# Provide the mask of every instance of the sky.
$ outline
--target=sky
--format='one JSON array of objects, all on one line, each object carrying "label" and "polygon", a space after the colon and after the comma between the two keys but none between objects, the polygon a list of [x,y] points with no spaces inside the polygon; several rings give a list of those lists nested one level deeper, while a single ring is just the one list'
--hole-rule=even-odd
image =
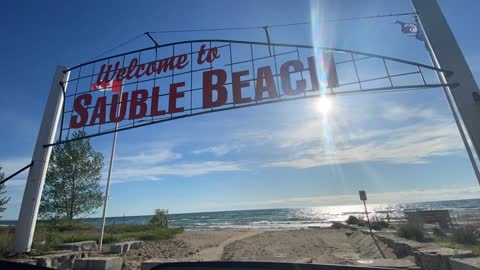
[{"label": "sky", "polygon": [[[119,133],[111,186],[108,216],[151,214],[155,208],[165,208],[175,213],[240,209],[257,209],[287,207],[302,207],[359,203],[357,190],[366,190],[371,202],[382,203],[471,198],[480,198],[480,190],[458,131],[441,89],[404,92],[340,96],[332,99],[331,110],[326,114],[318,110],[318,102],[311,100],[302,100],[215,113],[162,123]],[[3,63],[0,67],[0,122],[3,128],[0,134],[0,165],[7,176],[30,162],[53,74],[57,65],[76,66],[147,31],[259,26],[313,21],[313,25],[272,28],[270,34],[272,42],[323,46],[385,55],[431,65],[423,43],[401,33],[397,20],[413,22],[412,16],[393,17],[341,22],[318,22],[324,19],[347,18],[413,12],[409,0],[269,1],[181,1],[143,1],[133,4],[127,1],[85,1],[79,2],[51,1],[47,4],[31,1],[9,1],[0,12],[1,33],[0,54]],[[474,0],[438,1],[477,81],[480,75],[480,40],[477,36],[474,22],[480,3]],[[265,42],[263,29],[208,32],[152,34],[159,44],[196,39],[227,39]],[[17,219],[26,179],[25,172],[7,183],[7,195],[12,197],[2,219]],[[104,155],[106,165],[110,157],[112,134],[91,139],[92,146]],[[106,55],[153,46],[146,37],[142,37]],[[107,173],[107,167],[102,172],[102,182],[104,186]],[[100,210],[91,216],[100,216]]]}]

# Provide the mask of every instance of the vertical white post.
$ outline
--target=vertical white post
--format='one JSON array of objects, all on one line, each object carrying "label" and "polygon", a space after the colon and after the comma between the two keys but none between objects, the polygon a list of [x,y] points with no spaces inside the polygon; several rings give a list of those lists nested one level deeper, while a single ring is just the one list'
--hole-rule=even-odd
[{"label": "vertical white post", "polygon": [[54,142],[57,127],[61,113],[64,98],[61,83],[64,83],[65,90],[67,86],[66,84],[70,73],[65,66],[57,66],[55,74],[52,83],[41,125],[39,131],[33,155],[33,166],[30,168],[26,184],[18,220],[15,232],[15,241],[14,252],[18,253],[22,253],[30,251],[35,228],[46,175],[52,147],[44,147],[45,144],[50,144]]},{"label": "vertical white post", "polygon": [[[474,93],[480,94],[478,86],[454,36],[436,0],[411,0],[415,10],[420,18],[420,22],[427,40],[427,46],[431,47],[430,55],[435,66],[453,72],[453,74],[445,76],[440,73],[440,79],[450,84],[458,83],[459,85],[455,87],[449,87],[450,93],[463,121],[468,135],[478,157],[480,152],[480,103],[477,103],[473,97]],[[476,165],[476,161],[471,153],[469,155],[475,170]],[[477,180],[480,184],[480,178],[478,178],[478,173],[476,170]],[[447,102],[449,97],[447,93]],[[469,146],[467,141],[467,148]]]},{"label": "vertical white post", "polygon": [[[102,224],[100,237],[99,242],[99,250],[101,253],[103,242],[105,225],[106,221],[106,212],[108,203],[109,195],[109,191],[111,179],[112,170],[115,151],[116,146],[117,136],[118,122],[116,122],[115,127],[114,137],[113,138],[111,154],[107,179],[107,184],[105,194],[104,204],[102,216]],[[122,86],[121,90],[119,94],[119,101],[117,105],[116,116],[117,114],[118,117],[122,102],[123,86],[123,80],[122,82]]]},{"label": "vertical white post", "polygon": [[[99,251],[103,250],[102,249],[104,233],[105,226],[106,220],[106,213],[109,196],[109,192],[111,177],[113,163],[116,145],[117,137],[117,132],[114,132],[113,142],[112,145],[111,156],[109,164],[109,168],[108,172],[106,189],[105,194],[104,204],[102,216],[102,225],[100,238],[99,243]],[[119,129],[118,128],[118,121],[115,126],[115,130]],[[118,112],[119,108],[117,106],[117,114]],[[120,98],[121,96],[121,92],[120,94]],[[120,101],[119,104],[121,101],[121,97]]]}]

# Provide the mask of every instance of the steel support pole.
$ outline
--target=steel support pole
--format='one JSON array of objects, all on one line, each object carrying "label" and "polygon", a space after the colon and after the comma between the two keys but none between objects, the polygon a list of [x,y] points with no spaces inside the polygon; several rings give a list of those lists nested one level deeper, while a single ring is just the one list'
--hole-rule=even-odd
[{"label": "steel support pole", "polygon": [[[117,138],[118,121],[115,124],[115,130],[113,138],[111,154],[107,179],[107,182],[105,194],[104,205],[102,213],[102,224],[100,237],[99,242],[99,251],[101,251],[102,250],[104,234],[106,219],[106,214],[109,197],[109,193],[113,164],[116,146]],[[117,105],[116,112],[116,116],[118,117],[120,109],[122,105],[123,84],[123,80],[122,82],[122,86],[121,90],[119,94],[119,101]],[[148,35],[148,31],[146,34]]]},{"label": "steel support pole", "polygon": [[[102,215],[102,224],[100,237],[99,244],[99,251],[103,250],[102,249],[106,219],[106,214],[109,196],[109,192],[113,163],[115,152],[117,137],[117,132],[114,132],[112,145],[111,156],[109,164],[109,168],[108,172],[106,189],[105,194],[104,205]],[[118,127],[118,121],[115,126],[115,129],[119,128]],[[119,110],[117,107],[117,114]],[[121,98],[121,93],[120,96]]]},{"label": "steel support pole", "polygon": [[63,82],[65,90],[70,72],[64,66],[57,66],[51,87],[43,117],[39,131],[32,159],[33,164],[29,171],[15,233],[15,239],[14,252],[18,253],[22,253],[30,251],[31,246],[36,224],[38,212],[49,162],[52,147],[44,147],[45,144],[50,144],[54,142],[55,137],[64,99],[62,84]]},{"label": "steel support pole", "polygon": [[[471,148],[466,134],[465,133],[461,120],[458,115],[456,106],[451,95],[451,90],[447,85],[442,87],[443,92],[453,116],[466,150],[473,169],[477,179],[480,184],[480,172],[476,161]],[[434,55],[432,47],[428,37],[424,34],[425,40],[425,46],[430,57],[433,66],[440,69],[440,66]],[[448,84],[443,73],[439,71],[436,71],[437,77],[442,84]],[[417,25],[421,32],[425,33],[421,20],[417,14],[415,18]]]},{"label": "steel support pole", "polygon": [[[478,158],[480,151],[480,103],[477,103],[474,98],[474,93],[479,94],[479,88],[454,36],[436,0],[411,0],[414,8],[419,17],[419,26],[423,30],[431,59],[435,67],[451,71],[454,73],[447,75],[441,73],[439,76],[441,81],[450,84],[458,83],[460,85],[448,89],[450,93],[445,93],[450,106],[450,94],[453,99],[453,102],[458,110],[465,126],[468,135],[473,145],[475,152]],[[455,119],[467,148],[467,152],[474,168],[477,180],[480,184],[480,181],[476,159],[469,148],[468,140],[464,136],[462,128],[457,118]],[[455,118],[455,108],[452,108],[452,112]]]}]

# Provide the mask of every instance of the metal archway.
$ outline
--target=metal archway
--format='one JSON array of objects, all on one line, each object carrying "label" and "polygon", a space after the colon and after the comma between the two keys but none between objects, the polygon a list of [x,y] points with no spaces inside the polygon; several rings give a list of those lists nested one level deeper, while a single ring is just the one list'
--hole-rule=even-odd
[{"label": "metal archway", "polygon": [[[456,85],[439,83],[436,75],[437,71],[448,77],[452,72],[415,62],[363,52],[333,48],[318,48],[308,45],[285,44],[229,40],[191,40],[150,47],[116,55],[81,64],[66,70],[70,74],[69,79],[62,83],[64,96],[62,107],[60,134],[56,142],[43,145],[46,147],[84,138],[89,138],[177,119],[215,112],[302,99],[315,98],[324,95],[346,95],[436,88]],[[139,100],[139,95],[132,96],[128,94],[140,89],[148,90],[148,97],[141,96],[146,107],[160,106],[172,96],[166,90],[171,84],[183,82],[182,89],[178,90],[179,110],[165,109],[163,115],[152,111],[139,115],[134,113],[119,119],[111,120],[113,112],[132,111],[132,102]],[[205,103],[205,85],[199,84],[201,74],[214,73],[209,80],[219,80],[217,70],[225,75],[221,85],[225,88],[226,98],[222,103],[215,102],[219,100],[219,89],[210,89],[209,99],[214,99],[206,108]],[[263,67],[268,67],[274,86],[275,93],[258,98],[259,70]],[[104,91],[97,91],[92,85],[114,81],[118,77],[122,78],[118,85],[123,93],[108,93]],[[217,50],[218,58],[199,64],[198,59],[201,54],[205,55],[211,50]],[[239,84],[243,84],[241,89],[245,94],[240,98],[245,102],[237,103],[234,97]],[[81,112],[88,117],[79,125],[72,125],[72,119],[79,120],[79,103]],[[292,85],[300,82],[305,84],[301,91],[284,91]],[[80,138],[70,138],[74,130],[84,130],[88,135]],[[286,72],[282,65],[294,61],[300,66],[289,65]],[[239,71],[243,77],[236,80],[232,78]],[[179,69],[176,65],[182,58],[186,59]],[[269,91],[267,85],[262,85],[262,91]],[[262,77],[261,84],[269,78]],[[93,103],[101,98],[101,104]],[[76,102],[83,95],[83,101]],[[313,58],[316,65],[311,64]]]}]

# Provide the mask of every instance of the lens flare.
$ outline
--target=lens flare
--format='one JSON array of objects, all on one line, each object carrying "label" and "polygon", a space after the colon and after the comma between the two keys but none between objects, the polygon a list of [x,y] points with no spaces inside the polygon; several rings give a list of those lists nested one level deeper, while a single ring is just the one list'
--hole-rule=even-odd
[{"label": "lens flare", "polygon": [[328,115],[328,114],[332,109],[333,104],[331,99],[326,96],[321,96],[316,102],[315,106],[317,111],[323,115]]}]

